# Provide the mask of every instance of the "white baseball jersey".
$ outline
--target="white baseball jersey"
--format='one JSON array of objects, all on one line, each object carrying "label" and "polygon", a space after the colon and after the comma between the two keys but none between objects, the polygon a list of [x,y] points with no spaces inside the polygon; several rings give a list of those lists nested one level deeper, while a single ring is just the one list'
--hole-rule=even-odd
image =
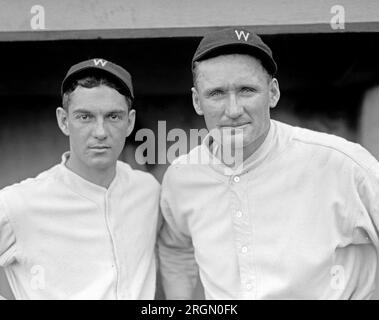
[{"label": "white baseball jersey", "polygon": [[154,252],[159,206],[159,184],[150,174],[132,169],[127,163],[117,162],[116,175],[108,189],[87,181],[67,168],[64,163],[67,157],[65,153],[62,163],[42,173],[35,178],[7,187],[0,191],[0,265],[5,267],[6,275],[16,299],[153,299],[155,292],[156,265]]},{"label": "white baseball jersey", "polygon": [[221,162],[211,161],[206,164],[199,164],[199,160],[213,157],[205,143],[178,159],[166,172],[162,185],[161,207],[165,222],[160,234],[159,247],[164,289],[169,298],[189,298],[195,282],[198,270],[208,299],[355,299],[370,298],[375,287],[375,275],[378,262],[379,190],[379,163],[362,147],[338,137],[291,126],[272,120],[269,132],[263,144],[245,163],[241,172],[229,172]]}]

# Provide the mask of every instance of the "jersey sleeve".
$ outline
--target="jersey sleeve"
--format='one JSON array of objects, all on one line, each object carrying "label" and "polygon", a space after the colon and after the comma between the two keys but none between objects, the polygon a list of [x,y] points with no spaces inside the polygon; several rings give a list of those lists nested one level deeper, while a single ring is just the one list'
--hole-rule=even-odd
[{"label": "jersey sleeve", "polygon": [[182,299],[189,300],[193,298],[193,294],[198,280],[198,268],[194,256],[194,249],[192,243],[192,239],[183,231],[178,222],[180,213],[177,208],[175,198],[169,189],[175,189],[175,186],[169,185],[167,179],[164,179],[162,186],[161,201],[160,201],[163,218],[162,225],[158,239],[158,247],[160,270],[163,288],[167,299]]},{"label": "jersey sleeve", "polygon": [[[353,208],[354,212],[353,213],[355,218],[354,229],[354,235],[360,235],[363,233],[358,231],[363,229],[368,236],[367,240],[375,244],[374,245],[379,253],[379,163],[377,162],[366,171],[356,183],[356,194],[351,197],[356,200]],[[366,243],[364,237],[360,236],[354,236],[355,241],[357,244],[362,243]]]},{"label": "jersey sleeve", "polygon": [[15,258],[16,248],[16,239],[9,220],[8,215],[6,211],[6,206],[2,198],[0,196],[0,266],[4,267],[12,263]]}]

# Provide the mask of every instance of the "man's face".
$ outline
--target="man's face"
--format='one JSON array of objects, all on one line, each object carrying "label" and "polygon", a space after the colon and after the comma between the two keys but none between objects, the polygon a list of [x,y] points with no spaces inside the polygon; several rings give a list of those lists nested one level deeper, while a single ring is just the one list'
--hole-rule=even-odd
[{"label": "man's face", "polygon": [[135,110],[129,110],[127,102],[124,96],[114,89],[104,85],[92,88],[86,88],[79,86],[71,93],[68,111],[58,107],[58,121],[63,132],[70,137],[70,157],[69,161],[74,164],[80,170],[105,170],[115,165],[118,158],[123,149],[126,137],[132,132],[134,126],[135,116]]},{"label": "man's face", "polygon": [[256,144],[264,138],[268,131],[270,123],[270,114],[269,109],[275,107],[278,101],[280,96],[278,83],[276,79],[271,79],[259,61],[253,57],[248,55],[233,54],[231,55],[224,55],[202,61],[197,66],[197,77],[195,86],[192,90],[194,107],[197,113],[204,116],[208,130],[218,129],[222,132],[227,131],[233,135],[238,133],[241,138],[241,144],[244,148]]}]

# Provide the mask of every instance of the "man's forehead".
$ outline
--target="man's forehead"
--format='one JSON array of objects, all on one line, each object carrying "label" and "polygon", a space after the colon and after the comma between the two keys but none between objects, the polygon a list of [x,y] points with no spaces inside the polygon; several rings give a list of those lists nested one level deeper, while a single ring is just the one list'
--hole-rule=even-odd
[{"label": "man's forehead", "polygon": [[112,105],[99,107],[100,106],[93,105],[87,104],[89,105],[82,105],[78,104],[69,109],[71,113],[92,113],[97,114],[118,113],[126,113],[127,111],[126,107],[120,107]]},{"label": "man's forehead", "polygon": [[107,110],[111,109],[118,110],[128,110],[128,105],[125,97],[116,90],[107,86],[102,86],[97,87],[89,88],[78,86],[70,95],[70,107],[73,111],[76,109],[87,109],[88,111],[103,110],[101,109]]},{"label": "man's forehead", "polygon": [[259,60],[248,55],[233,54],[231,55],[224,55],[198,62],[197,69],[197,80],[201,80],[204,82],[213,82],[222,81],[225,79],[232,81],[236,80],[245,81],[267,78],[267,73],[261,64]]},{"label": "man's forehead", "polygon": [[115,89],[105,85],[101,85],[89,88],[81,86],[77,86],[74,91],[70,95],[71,99],[81,100],[83,101],[87,100],[92,101],[92,100],[111,101],[123,101],[125,97]]},{"label": "man's forehead", "polygon": [[263,67],[259,59],[258,59],[251,55],[235,53],[236,54],[229,54],[221,55],[197,62],[197,66],[203,69],[207,67],[211,67],[221,69],[221,70],[225,69],[225,66],[229,64],[245,64],[250,65],[256,67],[260,66],[263,70]]}]

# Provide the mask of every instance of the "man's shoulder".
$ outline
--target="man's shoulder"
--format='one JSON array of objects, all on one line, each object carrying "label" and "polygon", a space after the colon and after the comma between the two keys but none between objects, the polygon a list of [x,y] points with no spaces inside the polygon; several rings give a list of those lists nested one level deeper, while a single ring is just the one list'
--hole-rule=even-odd
[{"label": "man's shoulder", "polygon": [[357,143],[349,141],[344,138],[334,135],[315,131],[298,127],[293,127],[292,141],[296,144],[298,144],[306,148],[309,148],[318,153],[323,153],[329,156],[335,156],[335,158],[347,161],[355,164],[364,169],[370,170],[369,169],[378,164],[378,161],[371,155],[369,151]]},{"label": "man's shoulder", "polygon": [[0,190],[0,195],[24,194],[25,195],[35,192],[49,185],[54,180],[57,173],[58,167],[60,165],[56,165],[40,173],[36,176],[31,178],[27,178],[21,181],[5,187]]},{"label": "man's shoulder", "polygon": [[193,166],[197,166],[202,164],[206,164],[210,159],[210,155],[205,152],[204,147],[203,145],[198,145],[192,149],[187,153],[180,156],[173,161],[169,167],[168,166],[167,172],[174,172],[178,170],[183,170],[190,169],[192,165]]},{"label": "man's shoulder", "polygon": [[126,179],[131,179],[134,185],[135,184],[141,184],[149,188],[159,189],[160,185],[158,181],[151,173],[136,169],[133,169],[129,164],[122,161],[118,161],[117,164],[118,169],[121,175]]},{"label": "man's shoulder", "polygon": [[209,152],[206,150],[204,145],[199,145],[190,150],[187,154],[184,154],[175,159],[172,163],[167,169],[165,173],[163,178],[162,187],[169,185],[174,188],[178,185],[183,184],[189,184],[195,181],[199,176],[199,172],[207,172],[212,159]]},{"label": "man's shoulder", "polygon": [[171,167],[178,167],[182,165],[195,164],[193,165],[201,164],[204,159],[205,161],[206,155],[204,151],[204,145],[198,145],[190,150],[189,152],[180,156],[174,160],[170,166]]}]

